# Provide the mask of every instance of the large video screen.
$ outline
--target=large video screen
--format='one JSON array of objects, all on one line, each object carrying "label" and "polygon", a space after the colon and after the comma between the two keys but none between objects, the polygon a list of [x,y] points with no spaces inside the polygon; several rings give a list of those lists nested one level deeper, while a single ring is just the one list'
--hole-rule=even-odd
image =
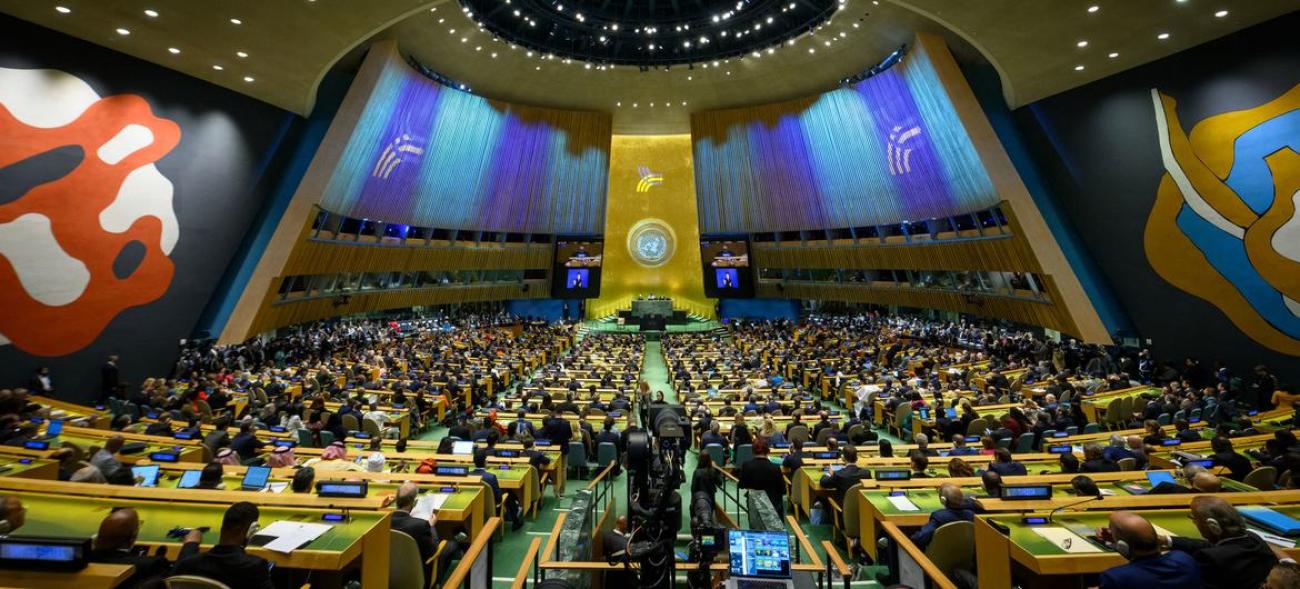
[{"label": "large video screen", "polygon": [[601,271],[603,254],[603,244],[598,240],[588,239],[561,239],[556,242],[554,264],[552,270],[552,298],[575,299],[594,298],[599,296]]},{"label": "large video screen", "polygon": [[704,273],[705,294],[712,298],[750,298],[754,296],[754,289],[747,242],[744,238],[706,239],[701,240],[701,257]]}]

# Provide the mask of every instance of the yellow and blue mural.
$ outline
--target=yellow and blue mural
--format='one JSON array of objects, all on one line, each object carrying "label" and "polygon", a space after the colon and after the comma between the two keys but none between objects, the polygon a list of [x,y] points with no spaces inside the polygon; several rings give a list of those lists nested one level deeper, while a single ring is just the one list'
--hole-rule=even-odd
[{"label": "yellow and blue mural", "polygon": [[1145,252],[1156,272],[1169,283],[1216,306],[1243,332],[1264,346],[1284,354],[1300,355],[1300,219],[1296,215],[1300,198],[1300,84],[1274,99],[1253,108],[1217,114],[1200,121],[1187,134],[1179,120],[1175,98],[1151,90],[1164,173],[1145,229]]}]

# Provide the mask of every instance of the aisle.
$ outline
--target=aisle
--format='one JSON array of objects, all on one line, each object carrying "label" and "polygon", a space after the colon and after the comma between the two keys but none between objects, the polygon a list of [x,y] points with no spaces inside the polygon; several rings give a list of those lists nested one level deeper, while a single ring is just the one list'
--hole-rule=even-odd
[{"label": "aisle", "polygon": [[669,381],[669,370],[662,352],[661,342],[655,341],[648,341],[645,347],[641,377],[649,384],[651,392],[664,391],[667,402],[674,403],[678,402],[677,396]]}]

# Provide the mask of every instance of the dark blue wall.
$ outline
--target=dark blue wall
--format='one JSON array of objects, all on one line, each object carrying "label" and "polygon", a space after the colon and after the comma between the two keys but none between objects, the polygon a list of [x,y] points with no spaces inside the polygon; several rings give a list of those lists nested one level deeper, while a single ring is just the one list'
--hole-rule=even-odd
[{"label": "dark blue wall", "polygon": [[773,299],[756,298],[752,299],[723,299],[719,301],[719,313],[721,319],[743,318],[762,319],[785,319],[796,320],[799,314],[800,306],[798,300],[786,299]]},{"label": "dark blue wall", "polygon": [[[507,312],[522,317],[541,319],[548,321],[557,321],[563,318],[571,320],[576,320],[580,318],[582,300],[576,299],[571,300],[551,299],[522,299],[507,301],[506,306]],[[567,306],[568,316],[564,315]]]}]

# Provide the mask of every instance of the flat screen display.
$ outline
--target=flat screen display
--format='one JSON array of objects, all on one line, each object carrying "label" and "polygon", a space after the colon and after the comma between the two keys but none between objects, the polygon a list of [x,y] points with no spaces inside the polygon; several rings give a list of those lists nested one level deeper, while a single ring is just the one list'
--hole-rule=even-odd
[{"label": "flat screen display", "polygon": [[556,241],[554,262],[552,269],[552,296],[556,298],[569,299],[578,299],[599,297],[601,273],[603,262],[603,243],[598,240],[588,239],[571,239],[561,238]]},{"label": "flat screen display", "polygon": [[195,488],[199,484],[202,473],[200,470],[188,470],[183,473],[177,487],[183,489]]},{"label": "flat screen display", "polygon": [[1043,500],[1050,499],[1052,494],[1052,489],[1050,485],[1027,485],[1023,486],[1003,486],[1001,499],[1028,500]]},{"label": "flat screen display", "polygon": [[712,298],[751,298],[755,295],[747,241],[743,238],[706,238],[701,241],[701,260],[704,271],[705,295]]},{"label": "flat screen display", "polygon": [[351,481],[328,481],[328,482],[317,482],[317,492],[318,496],[353,498],[364,498],[367,493],[367,483],[364,481],[357,482]]},{"label": "flat screen display", "polygon": [[268,482],[271,471],[271,467],[259,466],[249,466],[241,484],[241,488],[245,490],[260,490],[266,487]]},{"label": "flat screen display", "polygon": [[75,546],[11,542],[0,545],[0,558],[8,560],[18,560],[64,562],[70,562],[76,559],[76,550]]},{"label": "flat screen display", "polygon": [[156,486],[160,471],[159,465],[146,465],[144,466],[135,466],[131,467],[133,478],[138,481],[138,486],[145,487],[152,487]]},{"label": "flat screen display", "polygon": [[787,578],[791,577],[789,535],[783,531],[733,530],[728,530],[728,544],[731,575],[738,577]]},{"label": "flat screen display", "polygon": [[46,437],[53,438],[59,436],[63,429],[64,422],[60,420],[51,420],[47,426]]},{"label": "flat screen display", "polygon": [[474,443],[471,441],[454,441],[452,449],[452,454],[457,455],[471,455],[474,450]]}]

